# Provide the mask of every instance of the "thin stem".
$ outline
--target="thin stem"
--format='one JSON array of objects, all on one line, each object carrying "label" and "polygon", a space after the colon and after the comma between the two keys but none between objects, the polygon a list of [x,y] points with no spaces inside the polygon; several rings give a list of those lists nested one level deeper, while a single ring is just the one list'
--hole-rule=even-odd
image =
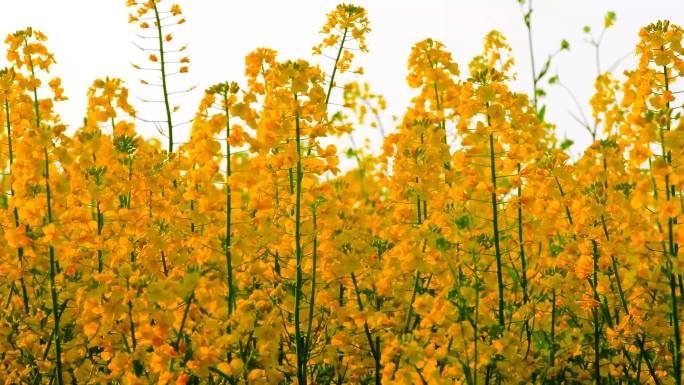
[{"label": "thin stem", "polygon": [[[518,233],[519,251],[521,259],[522,279],[521,285],[523,290],[523,301],[525,304],[529,301],[527,290],[527,269],[525,257],[525,252],[523,235],[522,214],[522,188],[519,184],[517,191],[519,201],[518,204],[518,222]],[[521,165],[518,163],[517,167],[518,175],[520,175],[521,171]]]},{"label": "thin stem", "polygon": [[420,273],[418,270],[415,275],[414,285],[407,312],[407,316],[404,329],[404,333],[408,333],[410,330],[410,321],[412,317],[413,306],[417,293],[419,287]]},{"label": "thin stem", "polygon": [[232,192],[230,184],[230,179],[232,174],[231,167],[230,123],[230,116],[226,91],[223,95],[226,118],[226,148],[227,153],[226,158],[226,235],[224,248],[225,253],[228,293],[227,299],[228,309],[228,318],[230,319],[235,306],[235,297],[233,279],[233,273],[231,248],[232,238]]},{"label": "thin stem", "polygon": [[538,101],[537,98],[537,89],[538,77],[537,79],[535,60],[533,46],[533,39],[531,18],[532,16],[532,0],[529,0],[528,5],[528,10],[524,17],[524,21],[527,28],[527,32],[528,42],[530,57],[532,76],[533,84],[533,105],[536,113],[538,111],[537,108]]},{"label": "thin stem", "polygon": [[[498,317],[499,325],[503,328],[505,320],[504,313],[504,288],[502,270],[502,262],[499,235],[498,211],[496,174],[494,151],[494,137],[493,133],[489,133],[490,159],[490,165],[491,179],[493,187],[491,194],[491,202],[493,214],[493,230],[497,272],[498,298]],[[488,124],[489,122],[489,116],[487,116]]]},{"label": "thin stem", "polygon": [[311,352],[312,340],[312,330],[314,314],[315,302],[316,280],[317,256],[317,222],[316,209],[314,205],[312,210],[313,222],[313,249],[312,258],[311,289],[309,301],[309,305],[308,324],[307,328],[305,349],[307,353],[307,362],[308,360],[308,356]]},{"label": "thin stem", "polygon": [[[191,305],[194,299],[195,292],[193,288],[186,301],[186,306],[184,311],[176,338],[175,342],[172,346],[176,352],[176,353],[180,353],[180,342],[183,336],[183,333]],[[169,363],[169,370],[172,370],[174,363],[174,358]]]},{"label": "thin stem", "polygon": [[[4,106],[5,110],[8,145],[9,155],[8,153],[9,161],[9,170],[10,180],[12,180],[13,150],[10,115],[10,108],[7,99],[5,99]],[[17,250],[17,254],[19,262],[22,267],[22,274],[19,279],[21,287],[25,314],[29,314],[29,302],[28,295],[23,275],[23,262],[24,248],[20,245]],[[13,211],[15,226],[18,230],[20,226],[18,210],[15,204]],[[11,197],[15,195],[13,184],[10,182],[10,191]]]},{"label": "thin stem", "polygon": [[155,15],[157,29],[160,58],[161,73],[162,87],[167,120],[168,134],[168,151],[170,155],[173,151],[173,128],[169,98],[167,87],[165,53],[164,49],[162,28],[157,7],[157,2],[153,0],[153,8]]},{"label": "thin stem", "polygon": [[552,298],[551,321],[551,332],[550,330],[551,338],[551,345],[549,355],[550,366],[552,369],[555,365],[555,352],[556,348],[555,343],[555,334],[556,312],[556,290],[554,287],[552,290]]},{"label": "thin stem", "polygon": [[346,39],[348,31],[348,27],[345,27],[341,41],[335,60],[334,64],[333,69],[326,94],[325,105],[328,106],[330,98],[334,83],[335,76],[337,72],[337,65],[339,61]]},{"label": "thin stem", "polygon": [[[377,335],[374,344],[372,336],[370,329],[366,320],[364,320],[364,331],[368,341],[372,357],[373,357],[375,365],[375,385],[381,385],[381,373],[382,367],[381,362],[380,341]],[[364,310],[363,304],[360,296],[360,292],[355,274],[352,271],[351,276],[355,291],[358,305],[360,311],[363,312]]]},{"label": "thin stem", "polygon": [[[473,374],[473,384],[477,385],[477,377],[479,354],[478,355],[479,327],[479,288],[479,277],[476,270],[474,270],[475,283],[475,300],[474,319],[473,338],[474,344],[473,363],[474,367]],[[474,269],[476,268],[474,260],[474,265]]]},{"label": "thin stem", "polygon": [[[48,242],[49,260],[50,288],[51,294],[53,318],[54,318],[53,332],[55,343],[56,379],[58,385],[63,385],[61,353],[60,318],[58,307],[59,302],[56,284],[56,258],[52,244]],[[51,224],[52,220],[51,193],[49,171],[49,165],[48,144],[43,145],[44,161],[44,179],[46,191],[47,209],[47,223]],[[33,90],[33,100],[36,123],[36,129],[40,129],[41,121],[37,89],[34,85]],[[31,55],[27,55],[32,78],[35,79],[35,70]],[[28,41],[24,40],[25,48]]]},{"label": "thin stem", "polygon": [[[675,222],[675,217],[668,217],[668,237],[670,260],[670,268],[669,277],[671,293],[672,309],[672,318],[674,339],[673,350],[673,366],[675,381],[675,385],[681,385],[681,367],[682,363],[681,354],[681,338],[679,326],[679,319],[677,298],[676,291],[676,278],[675,274],[672,270],[673,260],[677,260],[678,250],[678,246],[674,240],[674,235],[673,226]],[[672,154],[670,150],[666,150],[662,126],[660,129],[661,142],[663,155],[668,165],[672,166]],[[671,114],[670,103],[669,100],[666,104],[667,121],[666,119],[666,130],[670,132],[671,126]],[[665,174],[665,185],[666,199],[669,203],[671,196],[669,174]],[[669,91],[669,78],[667,66],[663,66],[664,84],[665,91]]]},{"label": "thin stem", "polygon": [[[127,305],[128,309],[129,325],[131,336],[132,347],[134,352],[137,346],[137,341],[135,331],[135,324],[133,318],[133,306],[132,301],[130,298]],[[127,279],[127,286],[129,290],[131,288]]]},{"label": "thin stem", "polygon": [[[99,239],[102,235],[103,223],[103,215],[100,208],[100,201],[97,201],[96,205],[97,223],[97,234]],[[98,273],[101,273],[103,268],[103,251],[101,246],[98,250]]]},{"label": "thin stem", "polygon": [[[300,310],[302,293],[303,279],[302,265],[303,255],[301,241],[301,206],[302,192],[301,190],[302,178],[301,134],[299,113],[298,110],[295,117],[297,162],[296,167],[295,224],[296,262],[295,302],[294,316],[297,369],[297,374],[298,384],[307,385],[307,369],[306,360],[307,354],[304,350],[305,346],[300,323]],[[296,93],[293,98],[297,101]]]},{"label": "thin stem", "polygon": [[[600,328],[597,308],[593,306],[592,311],[594,327],[594,362],[593,364],[595,385],[601,385],[600,370]],[[593,276],[592,287],[594,299],[596,302],[595,306],[600,306],[599,298],[597,290],[598,280],[598,260],[599,258],[597,245],[596,241],[592,240],[593,254]]]}]

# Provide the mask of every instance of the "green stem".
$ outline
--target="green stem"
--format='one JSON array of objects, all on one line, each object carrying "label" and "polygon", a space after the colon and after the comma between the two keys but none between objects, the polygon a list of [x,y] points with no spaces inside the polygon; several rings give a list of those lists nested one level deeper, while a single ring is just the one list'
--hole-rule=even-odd
[{"label": "green stem", "polygon": [[186,306],[182,317],[181,322],[179,329],[174,346],[175,352],[179,352],[180,345],[180,341],[183,335],[183,330],[185,326],[191,305],[194,299],[194,288],[188,297],[186,301]]},{"label": "green stem", "polygon": [[[62,374],[61,349],[60,327],[58,309],[58,302],[59,304],[56,282],[56,273],[55,268],[56,260],[53,246],[50,242],[48,245],[49,253],[50,275],[50,285],[52,304],[54,323],[54,332],[57,380],[58,385],[63,385]],[[51,200],[51,195],[49,181],[49,164],[47,146],[44,146],[45,170],[45,183],[47,195],[47,202],[48,224],[52,223]]]},{"label": "green stem", "polygon": [[[422,224],[422,219],[423,221],[424,216],[425,215],[421,216],[421,201],[420,194],[416,192],[416,200],[417,220],[417,224],[420,225]],[[419,177],[415,177],[416,186],[418,186],[419,181]]]},{"label": "green stem", "polygon": [[[435,96],[435,106],[438,112],[442,112],[440,93],[436,82],[432,81],[432,85]],[[444,116],[442,116],[439,123],[439,127],[444,131],[443,143],[447,144],[446,124]],[[431,68],[434,70],[435,66],[431,58],[427,57]]]},{"label": "green stem", "polygon": [[171,114],[171,110],[167,88],[167,84],[165,62],[165,57],[162,28],[156,1],[153,1],[153,8],[155,15],[158,36],[158,40],[160,55],[161,75],[163,95],[167,121],[169,142],[168,145],[168,151],[170,155],[173,151],[173,127]]},{"label": "green stem", "polygon": [[[382,369],[381,362],[380,341],[377,335],[374,344],[372,336],[367,321],[364,321],[364,331],[368,341],[372,357],[373,357],[375,365],[375,385],[381,385],[381,373]],[[360,295],[360,291],[358,287],[358,283],[355,275],[352,271],[351,276],[355,291],[357,299],[357,303],[360,311],[363,312],[364,310],[363,304]]]},{"label": "green stem", "polygon": [[417,271],[415,275],[414,285],[408,308],[406,322],[405,321],[404,333],[408,333],[410,330],[410,321],[412,317],[413,307],[414,302],[416,297],[419,286],[420,276],[420,271]]},{"label": "green stem", "polygon": [[337,72],[337,65],[344,47],[344,43],[345,43],[348,31],[348,27],[345,27],[338,51],[335,60],[334,64],[333,69],[326,94],[325,105],[328,105],[334,83],[334,79]]},{"label": "green stem", "polygon": [[537,78],[535,62],[533,46],[533,38],[531,21],[532,9],[532,0],[529,0],[528,7],[528,11],[525,17],[524,21],[527,28],[527,33],[529,49],[531,66],[533,85],[533,105],[536,113],[537,111],[537,106],[538,102],[537,97],[537,88],[538,78]]},{"label": "green stem", "polygon": [[637,371],[635,381],[636,384],[640,384],[641,368],[641,362],[643,358],[644,354],[644,350],[640,350],[639,355],[637,360],[636,369]]},{"label": "green stem", "polygon": [[[295,222],[296,271],[294,316],[297,369],[298,384],[303,385],[307,385],[307,368],[306,361],[307,353],[303,350],[305,349],[300,322],[300,308],[301,304],[303,280],[302,264],[303,256],[301,241],[301,205],[302,193],[301,188],[302,178],[301,135],[299,112],[297,111],[295,116],[296,142],[297,159],[296,170]],[[297,101],[296,93],[293,98]]]},{"label": "green stem", "polygon": [[[51,243],[48,243],[49,256],[50,282],[50,287],[54,322],[53,331],[55,343],[56,379],[58,385],[63,385],[61,350],[60,325],[59,321],[60,316],[58,308],[59,301],[56,284],[56,261],[54,249]],[[47,220],[48,224],[52,224],[51,193],[49,175],[49,167],[48,144],[43,145],[44,159],[44,178],[46,190],[47,208]],[[36,122],[36,129],[40,129],[41,121],[37,88],[33,86],[33,100]],[[27,55],[32,78],[35,79],[35,68],[31,56]],[[27,43],[25,39],[24,43],[27,48]]]},{"label": "green stem", "polygon": [[227,98],[227,93],[224,92],[223,97],[226,116],[226,146],[227,150],[226,161],[226,224],[225,253],[228,293],[227,300],[229,320],[235,307],[235,296],[233,280],[232,253],[231,254],[232,232],[232,193],[230,185],[230,179],[232,174],[231,167],[230,123],[230,115]]},{"label": "green stem", "polygon": [[[195,297],[195,289],[193,289],[190,294],[185,301],[186,305],[177,334],[176,339],[172,346],[176,352],[176,353],[180,353],[180,342],[183,336],[183,332],[186,323],[190,308]],[[169,371],[172,371],[174,366],[175,358],[172,358],[169,363],[168,368]]]},{"label": "green stem", "polygon": [[[574,223],[573,218],[570,211],[569,206],[565,205],[566,217],[568,221],[568,223],[572,226],[574,226]],[[564,189],[563,191],[562,186],[556,175],[554,175],[554,179],[558,188],[558,189],[562,199],[563,198],[565,197]]]},{"label": "green stem", "polygon": [[305,350],[307,353],[307,360],[308,362],[308,357],[311,351],[312,341],[312,330],[315,305],[316,276],[317,260],[317,222],[316,209],[314,205],[312,210],[313,222],[313,243],[311,283],[311,289],[309,301],[309,305],[308,324],[307,328]]},{"label": "green stem", "polygon": [[[620,298],[621,304],[626,315],[628,316],[630,315],[629,311],[622,286],[617,264],[617,261],[614,255],[611,255],[611,262],[614,274],[615,274],[616,282],[617,287]],[[608,232],[606,223],[604,215],[602,213],[601,218],[603,230],[607,241],[610,241],[610,237]]]},{"label": "green stem", "polygon": [[[644,360],[646,361],[647,367],[651,376],[651,377],[656,385],[660,385],[660,382],[653,365],[650,361],[649,359]],[[644,344],[646,337],[645,335],[642,335],[642,339],[640,340],[637,339],[637,342],[644,357],[648,357],[648,353],[646,353],[645,349]]]},{"label": "green stem", "polygon": [[166,259],[164,251],[161,251],[161,259],[162,263],[163,273],[165,277],[168,277],[168,268],[166,263]]},{"label": "green stem", "polygon": [[504,325],[504,288],[502,270],[502,262],[499,235],[498,210],[498,206],[496,190],[497,189],[496,178],[496,173],[494,151],[494,137],[492,132],[489,136],[490,156],[490,166],[492,186],[493,189],[491,193],[491,202],[493,214],[493,230],[495,251],[497,270],[498,300],[498,318],[499,324],[502,328]]},{"label": "green stem", "polygon": [[[347,38],[348,31],[348,27],[345,27],[341,41],[336,55],[331,76],[326,94],[325,102],[325,106],[328,106],[334,84],[334,80],[337,72],[337,66]],[[348,133],[351,143],[353,156],[359,166],[361,160],[357,152],[356,147],[352,133]]]},{"label": "green stem", "polygon": [[[128,176],[129,188],[127,194],[126,209],[130,209],[131,205],[132,193],[131,189],[132,183],[132,172],[133,162],[134,158],[133,157],[129,155],[128,162]],[[151,218],[151,191],[150,193],[150,210],[149,214]]]},{"label": "green stem", "polygon": [[556,291],[554,287],[552,290],[552,298],[551,321],[551,345],[549,355],[550,366],[552,369],[555,365],[555,352],[556,348],[555,337],[556,310]]},{"label": "green stem", "polygon": [[681,350],[681,338],[679,326],[678,308],[676,291],[675,274],[670,271],[670,287],[672,302],[672,318],[674,338],[675,339],[673,348],[673,365],[675,381],[676,385],[681,385],[681,358],[680,354]]},{"label": "green stem", "polygon": [[[679,319],[676,289],[676,277],[674,272],[670,271],[669,275],[672,305],[672,318],[674,339],[673,350],[673,366],[675,381],[675,385],[681,385],[681,368],[682,364],[681,353],[681,336],[679,330]],[[673,228],[676,218],[668,217],[668,235],[669,253],[672,260],[677,260],[678,246],[674,240],[674,233]],[[663,138],[663,129],[660,127],[661,142],[663,155],[668,165],[672,166],[672,156],[671,151],[666,150]],[[669,79],[667,66],[663,66],[664,82],[664,89],[669,92]],[[670,132],[671,126],[671,116],[670,103],[666,101],[666,111],[668,116],[666,129]],[[669,175],[665,174],[666,192],[666,199],[668,203],[671,198],[671,194],[669,182]],[[670,262],[671,268],[674,263]]]},{"label": "green stem", "polygon": [[[523,233],[522,206],[522,178],[517,190],[518,199],[517,216],[519,251],[521,263],[522,276],[521,285],[523,292],[523,303],[527,304],[529,300],[527,289],[527,265],[525,257],[525,253]],[[527,341],[526,357],[532,345],[531,335],[528,317],[525,317],[524,325]],[[517,173],[519,178],[521,178],[521,166],[519,162],[517,165]]]},{"label": "green stem", "polygon": [[[100,204],[99,200],[96,204],[97,214],[97,224],[98,228],[97,229],[98,241],[102,234],[103,224],[103,215],[100,208]],[[98,248],[98,273],[101,273],[103,269],[103,252],[102,247]]]},{"label": "green stem", "polygon": [[[10,108],[7,99],[5,99],[4,106],[5,110],[7,134],[8,139],[9,157],[10,192],[11,196],[15,195],[12,182],[13,148],[10,115]],[[29,314],[29,301],[26,287],[23,275],[23,260],[24,250],[22,246],[19,246],[17,250],[17,255],[21,267],[22,274],[19,279],[21,287],[25,314]],[[15,228],[19,229],[20,225],[18,211],[16,204],[13,210],[15,224]]]},{"label": "green stem", "polygon": [[[525,257],[525,252],[523,234],[522,209],[522,190],[521,185],[519,185],[517,191],[519,201],[517,209],[518,211],[518,216],[517,220],[518,226],[518,234],[519,250],[521,259],[522,279],[521,285],[523,290],[523,302],[527,303],[529,299],[527,291],[527,269]],[[518,162],[517,168],[518,172],[518,176],[520,176],[521,166]]]},{"label": "green stem", "polygon": [[[477,385],[477,376],[479,355],[478,351],[479,333],[479,281],[479,277],[476,270],[474,270],[475,281],[475,302],[474,317],[473,328],[474,326],[473,335],[474,344],[473,363],[474,367],[473,374],[473,384]],[[475,263],[474,264],[474,269],[476,268]]]},{"label": "green stem", "polygon": [[[594,307],[592,311],[594,327],[594,369],[595,385],[601,385],[600,370],[600,327],[599,322],[598,309]],[[597,245],[596,241],[592,240],[593,254],[593,278],[592,287],[594,299],[599,307],[600,306],[599,297],[597,292],[598,276],[598,260],[599,258]]]},{"label": "green stem", "polygon": [[[131,339],[134,352],[137,346],[137,341],[135,331],[135,326],[132,314],[133,312],[133,305],[131,299],[129,299],[127,304],[128,308],[129,325],[131,334]],[[130,285],[127,279],[127,288],[130,289]]]}]

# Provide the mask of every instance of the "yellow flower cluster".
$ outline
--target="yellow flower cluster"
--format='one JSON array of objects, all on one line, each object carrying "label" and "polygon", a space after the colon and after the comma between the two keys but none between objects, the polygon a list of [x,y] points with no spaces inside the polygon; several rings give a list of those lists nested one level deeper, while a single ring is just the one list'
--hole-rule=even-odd
[{"label": "yellow flower cluster", "polygon": [[53,59],[40,32],[26,28],[7,37],[9,67],[0,72],[0,189],[0,383],[11,384],[528,384],[681,384],[684,269],[679,249],[684,242],[684,124],[678,79],[684,75],[683,29],[663,21],[640,31],[639,65],[621,81],[608,74],[599,75],[591,102],[597,138],[578,160],[571,162],[532,99],[509,88],[514,77],[511,50],[500,32],[487,34],[483,53],[472,60],[464,77],[444,44],[430,38],[417,43],[410,52],[407,81],[416,93],[394,131],[386,134],[379,157],[354,149],[356,168],[342,173],[335,139],[366,123],[368,112],[375,118],[370,127],[382,129],[383,96],[371,93],[367,84],[344,82],[341,112],[330,106],[335,83],[352,65],[351,42],[366,52],[365,35],[369,30],[365,9],[341,4],[328,17],[317,52],[332,48],[337,52],[329,73],[305,60],[281,61],[274,50],[259,48],[245,57],[245,85],[225,80],[208,88],[192,121],[190,140],[175,147],[164,43],[172,41],[160,19],[182,17],[176,4],[160,18],[157,0],[127,4],[136,9],[130,20],[146,30],[150,17],[160,46],[148,59],[159,65],[169,146],[164,151],[158,139],[145,140],[135,132],[139,121],[123,79],[99,78],[90,86],[83,125],[68,136],[53,105],[66,99],[59,78],[47,79]]}]

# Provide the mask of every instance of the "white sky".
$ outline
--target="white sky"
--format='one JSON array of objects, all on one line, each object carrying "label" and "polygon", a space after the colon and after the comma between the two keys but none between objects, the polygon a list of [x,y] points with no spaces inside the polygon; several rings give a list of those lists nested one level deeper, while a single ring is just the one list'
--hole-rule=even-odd
[{"label": "white sky", "polygon": [[[470,59],[481,51],[483,36],[492,29],[502,31],[512,47],[519,76],[512,88],[528,93],[532,91],[527,36],[517,0],[356,0],[356,4],[367,8],[372,30],[368,38],[369,51],[359,62],[365,70],[364,80],[370,83],[372,91],[383,94],[388,102],[388,111],[383,117],[385,129],[393,129],[392,115],[400,116],[414,92],[405,83],[407,58],[413,44],[428,37],[443,41],[464,72]],[[179,27],[174,39],[188,43],[191,66],[189,75],[173,78],[174,90],[193,84],[198,86],[194,93],[175,96],[174,102],[182,105],[176,123],[193,116],[203,89],[222,80],[235,80],[244,85],[244,56],[257,47],[269,47],[278,51],[280,59],[304,58],[311,61],[311,47],[321,39],[318,32],[325,21],[325,14],[334,8],[339,0],[178,0],[188,21]],[[131,67],[130,62],[145,64],[145,57],[132,44],[139,29],[127,23],[129,10],[123,0],[30,0],[16,1],[0,0],[7,3],[0,14],[0,32],[6,34],[30,25],[48,35],[48,48],[56,55],[57,63],[51,72],[62,79],[68,101],[59,104],[58,109],[64,121],[74,128],[81,124],[86,106],[86,92],[93,80],[107,76],[123,78],[131,90],[131,101],[142,117],[163,120],[157,105],[144,105],[135,96],[147,95],[138,81],[142,74]],[[593,92],[593,82],[596,74],[593,47],[584,41],[583,26],[590,25],[595,32],[601,29],[605,13],[610,10],[617,12],[617,24],[606,34],[601,52],[604,69],[634,49],[640,27],[662,18],[668,18],[675,24],[684,25],[684,0],[535,0],[533,19],[534,39],[537,68],[542,65],[547,55],[556,50],[564,37],[571,43],[571,51],[557,57],[551,69],[578,97],[590,119],[588,100]],[[575,140],[574,154],[590,143],[590,136],[570,117],[568,110],[577,111],[569,95],[559,86],[547,86],[547,119],[558,124],[558,135]],[[364,137],[370,137],[375,148],[381,136],[367,128],[357,134],[357,143]],[[138,128],[145,136],[157,135],[153,126],[139,121]],[[180,141],[188,138],[188,125],[176,129],[175,134]],[[633,55],[618,66],[617,72],[635,66]],[[329,72],[330,62],[314,58]],[[337,147],[347,148],[350,142],[345,137]],[[339,91],[330,101],[341,101]],[[167,7],[174,0],[165,0]],[[4,54],[0,66],[5,66]]]}]

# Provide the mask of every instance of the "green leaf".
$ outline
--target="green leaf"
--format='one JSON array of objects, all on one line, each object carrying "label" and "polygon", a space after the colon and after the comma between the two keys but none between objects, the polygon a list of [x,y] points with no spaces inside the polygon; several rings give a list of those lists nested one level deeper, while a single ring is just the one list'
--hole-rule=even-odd
[{"label": "green leaf", "polygon": [[546,111],[546,105],[543,105],[538,112],[538,118],[540,122],[543,122],[544,120],[545,115]]},{"label": "green leaf", "polygon": [[446,238],[440,237],[436,239],[436,246],[440,251],[444,251],[450,246],[450,242],[445,239]]},{"label": "green leaf", "polygon": [[570,139],[565,138],[567,139],[563,140],[560,144],[560,147],[562,150],[566,150],[570,148],[574,143],[575,142]]},{"label": "green leaf", "polygon": [[470,227],[470,220],[469,216],[465,215],[462,215],[454,220],[454,222],[460,230],[461,229],[469,229]]}]

